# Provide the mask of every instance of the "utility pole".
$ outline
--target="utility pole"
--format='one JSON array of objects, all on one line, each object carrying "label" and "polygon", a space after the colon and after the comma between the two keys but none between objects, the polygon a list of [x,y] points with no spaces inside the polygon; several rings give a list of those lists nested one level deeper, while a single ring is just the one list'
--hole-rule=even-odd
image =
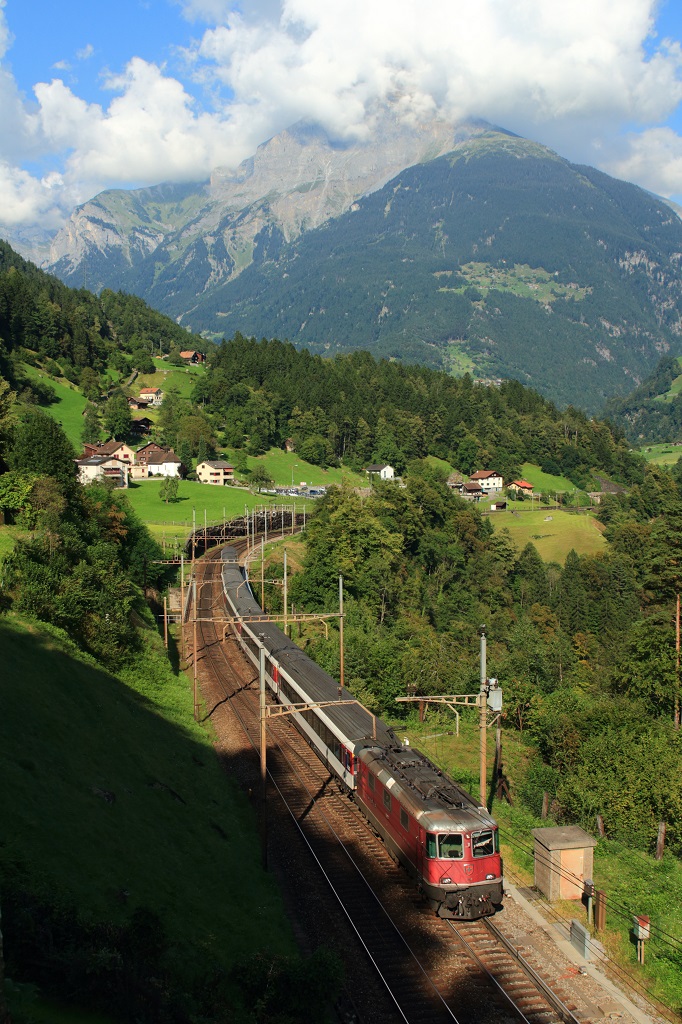
[{"label": "utility pole", "polygon": [[265,647],[259,638],[259,700],[260,722],[260,768],[261,790],[261,843],[263,868],[267,871],[267,778],[266,755],[266,698],[265,675]]},{"label": "utility pole", "polygon": [[344,606],[343,579],[342,575],[339,575],[339,644],[340,666],[338,696],[341,699],[344,682]]},{"label": "utility pole", "polygon": [[487,806],[486,794],[487,756],[486,748],[487,734],[486,728],[487,720],[487,657],[485,625],[481,625],[479,629],[480,641],[480,688],[479,711],[479,738],[480,772],[479,788],[480,792],[480,806]]},{"label": "utility pole", "polygon": [[193,506],[192,515],[192,569],[194,574],[195,562],[196,531],[196,510]]},{"label": "utility pole", "polygon": [[286,546],[283,550],[283,592],[284,614],[284,632],[288,637],[288,590],[287,567],[287,553]]},{"label": "utility pole", "polygon": [[677,598],[675,616],[675,709],[673,715],[676,730],[680,728],[680,596],[678,593]]},{"label": "utility pole", "polygon": [[197,594],[196,577],[193,581],[193,692],[194,714],[195,721],[198,721],[197,680]]},{"label": "utility pole", "polygon": [[261,606],[264,612],[265,610],[264,588],[265,582],[265,570],[264,543],[264,539],[262,536],[261,541]]}]

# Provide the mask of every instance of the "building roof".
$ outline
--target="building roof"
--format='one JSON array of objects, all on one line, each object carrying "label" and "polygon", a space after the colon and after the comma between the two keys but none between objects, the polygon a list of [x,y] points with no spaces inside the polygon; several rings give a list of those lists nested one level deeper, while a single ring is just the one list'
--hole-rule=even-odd
[{"label": "building roof", "polygon": [[200,350],[188,350],[180,352],[180,358],[190,358],[195,355],[204,355]]},{"label": "building roof", "polygon": [[98,444],[97,449],[98,454],[103,455],[112,455],[122,447],[127,447],[124,442],[114,440],[110,440],[102,444]]},{"label": "building roof", "polygon": [[146,388],[141,388],[140,393],[140,398],[144,395],[154,394],[155,395],[163,393],[160,388],[144,387]]},{"label": "building roof", "polygon": [[470,493],[482,493],[482,489],[480,485],[475,481],[470,481],[463,484],[463,489]]},{"label": "building roof", "polygon": [[597,840],[588,833],[578,826],[561,826],[557,827],[539,828],[531,830],[534,837],[546,850],[552,850],[590,848],[597,846]]},{"label": "building roof", "polygon": [[117,463],[121,467],[129,465],[125,461],[112,456],[93,455],[85,458],[73,460],[79,466],[98,466],[106,464]]},{"label": "building roof", "polygon": [[160,452],[151,452],[148,457],[148,464],[153,465],[161,465],[169,463],[181,464],[181,459],[172,451],[164,451]]},{"label": "building roof", "polygon": [[205,460],[199,465],[205,465],[211,468],[216,469],[233,470],[235,466],[223,460]]},{"label": "building roof", "polygon": [[531,489],[532,491],[533,485],[525,480],[514,480],[510,486],[514,486],[521,487],[525,489]]},{"label": "building roof", "polygon": [[473,481],[479,480],[483,480],[487,479],[491,477],[496,477],[501,475],[497,472],[491,471],[481,471],[483,470],[474,472],[469,479]]},{"label": "building roof", "polygon": [[388,464],[373,464],[365,467],[365,472],[379,472],[384,469],[393,468]]}]

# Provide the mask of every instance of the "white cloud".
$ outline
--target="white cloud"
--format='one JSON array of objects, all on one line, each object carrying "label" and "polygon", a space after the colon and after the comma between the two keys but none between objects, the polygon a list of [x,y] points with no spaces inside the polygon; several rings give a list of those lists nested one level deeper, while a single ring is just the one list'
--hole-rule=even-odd
[{"label": "white cloud", "polygon": [[[237,14],[233,0],[176,0],[186,18],[211,26],[185,54],[195,84],[206,87],[205,110],[167,70],[135,57],[106,83],[113,95],[107,106],[87,103],[61,80],[36,84],[34,105],[19,96],[10,73],[0,69],[0,106],[3,110],[0,155],[11,165],[39,156],[59,173],[58,186],[48,189],[40,178],[27,180],[17,171],[14,194],[25,196],[20,204],[0,194],[0,222],[22,208],[30,218],[30,198],[33,194],[37,213],[57,197],[63,206],[86,199],[104,187],[204,178],[215,165],[235,165],[266,138],[303,116],[317,120],[338,136],[366,136],[375,113],[390,103],[407,118],[479,116],[551,144],[563,155],[592,162],[663,192],[682,191],[679,157],[682,141],[672,130],[659,127],[682,101],[682,54],[679,44],[654,39],[656,0],[574,0],[570,6],[542,0],[390,0],[280,0],[244,0]],[[0,0],[0,59],[11,43],[4,16],[5,0]],[[619,133],[632,125],[642,125],[623,149]],[[94,53],[89,44],[77,56],[85,61]]]},{"label": "white cloud", "polygon": [[645,183],[647,188],[656,193],[668,197],[682,197],[682,137],[668,127],[658,127],[635,134],[630,134],[625,141],[624,152],[616,158],[607,160],[604,169],[614,176],[637,182]]},{"label": "white cloud", "polygon": [[89,60],[93,56],[94,52],[94,48],[92,44],[88,43],[81,49],[77,50],[76,55],[77,59],[83,61]]}]

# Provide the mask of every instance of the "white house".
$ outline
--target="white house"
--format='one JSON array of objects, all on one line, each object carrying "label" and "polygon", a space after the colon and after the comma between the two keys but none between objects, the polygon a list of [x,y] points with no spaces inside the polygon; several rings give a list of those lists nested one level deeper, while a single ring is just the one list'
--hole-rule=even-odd
[{"label": "white house", "polygon": [[161,406],[163,399],[163,392],[158,388],[149,387],[141,389],[139,399],[144,402],[153,406]]},{"label": "white house", "polygon": [[365,472],[371,476],[374,475],[378,475],[383,480],[393,480],[395,477],[395,472],[393,467],[387,464],[374,464],[366,467]]},{"label": "white house", "polygon": [[166,451],[151,453],[148,458],[147,463],[148,477],[161,476],[167,477],[171,476],[180,477],[183,475],[183,465],[181,461],[172,450],[167,452]]},{"label": "white house", "polygon": [[79,481],[83,486],[96,480],[111,479],[116,487],[124,488],[128,487],[129,465],[122,459],[111,456],[89,456],[82,459],[75,460]]},{"label": "white house", "polygon": [[477,482],[486,493],[495,492],[502,490],[504,486],[504,479],[500,474],[492,471],[485,471],[481,470],[473,473],[470,478],[470,482]]}]

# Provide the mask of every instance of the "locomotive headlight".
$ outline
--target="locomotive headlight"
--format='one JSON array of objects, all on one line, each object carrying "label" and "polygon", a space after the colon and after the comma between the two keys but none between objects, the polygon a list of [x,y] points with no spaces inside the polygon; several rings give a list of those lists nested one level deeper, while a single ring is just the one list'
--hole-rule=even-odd
[{"label": "locomotive headlight", "polygon": [[486,880],[491,880],[495,878],[494,874],[487,874],[486,876]]},{"label": "locomotive headlight", "polygon": [[439,880],[441,884],[451,884],[453,880],[449,877],[443,877]]}]

